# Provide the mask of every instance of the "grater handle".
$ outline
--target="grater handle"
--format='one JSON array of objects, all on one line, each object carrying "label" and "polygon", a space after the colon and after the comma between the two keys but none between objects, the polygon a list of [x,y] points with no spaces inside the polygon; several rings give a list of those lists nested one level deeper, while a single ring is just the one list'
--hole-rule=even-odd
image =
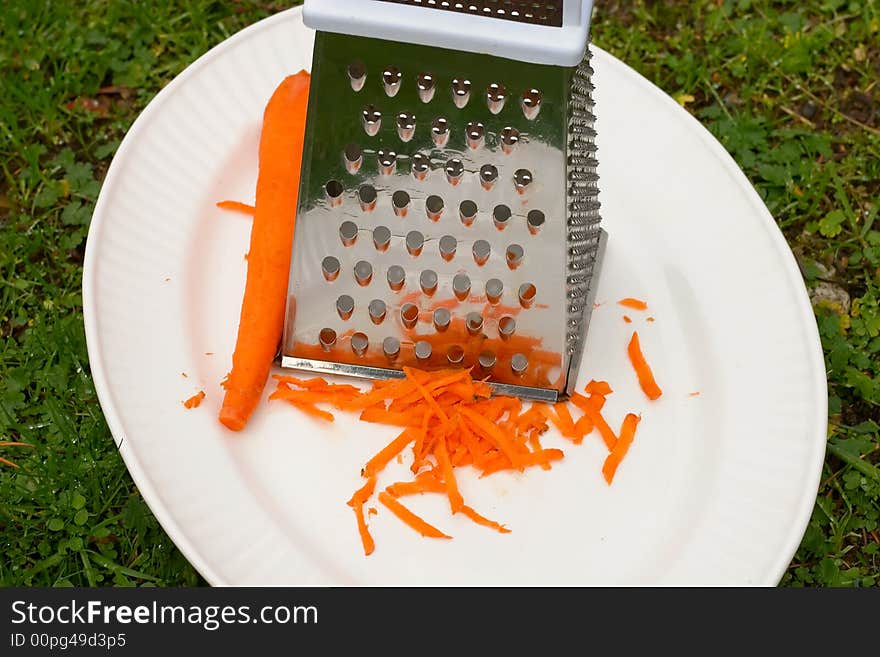
[{"label": "grater handle", "polygon": [[593,0],[563,0],[563,23],[561,27],[510,21],[493,17],[432,8],[428,3],[418,5],[406,4],[398,0],[305,0],[303,13],[305,25],[316,30],[409,43],[496,56],[530,63],[571,67],[577,66],[583,59],[588,39]]}]

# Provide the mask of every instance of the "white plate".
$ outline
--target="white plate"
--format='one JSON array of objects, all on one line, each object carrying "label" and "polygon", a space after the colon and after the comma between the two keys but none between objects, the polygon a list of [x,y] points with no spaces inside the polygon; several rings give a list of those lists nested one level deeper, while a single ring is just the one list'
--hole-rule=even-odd
[{"label": "white plate", "polygon": [[[455,537],[451,542],[422,539],[382,508],[370,524],[378,547],[369,559],[362,554],[352,512],[344,502],[360,483],[359,467],[395,433],[342,415],[332,426],[313,421],[280,402],[262,404],[244,434],[230,434],[215,420],[221,400],[220,382],[229,370],[246,270],[249,219],[213,207],[221,199],[252,200],[257,172],[257,146],[264,103],[283,76],[309,66],[313,36],[302,24],[300,11],[292,10],[258,23],[211,50],[161,92],[132,127],[111,166],[91,224],[83,285],[89,356],[102,408],[136,484],[170,537],[212,584],[764,584],[776,584],[794,553],[812,510],[824,453],[827,400],[822,353],[808,298],[791,252],[760,199],[727,153],[688,113],[625,65],[597,48],[595,57],[603,213],[611,236],[594,315],[581,383],[594,377],[610,381],[615,390],[606,408],[615,426],[629,409],[644,416],[630,453],[610,488],[600,477],[605,448],[595,436],[576,449],[550,434],[544,443],[565,446],[566,458],[550,472],[535,470],[520,476],[462,477],[463,492],[477,510],[509,524],[514,533],[503,536],[451,515],[439,495],[412,500],[412,507]],[[658,402],[648,403],[638,387],[624,350],[632,328],[637,328],[665,395]],[[615,301],[627,295],[648,299],[655,324],[631,311],[636,323],[627,326]],[[180,401],[202,388],[208,396],[200,409],[185,411]]]}]

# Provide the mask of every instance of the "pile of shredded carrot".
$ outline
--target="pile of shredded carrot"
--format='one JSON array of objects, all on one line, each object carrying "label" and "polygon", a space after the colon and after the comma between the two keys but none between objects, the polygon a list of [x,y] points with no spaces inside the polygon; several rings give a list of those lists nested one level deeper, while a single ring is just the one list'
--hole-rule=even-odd
[{"label": "pile of shredded carrot", "polygon": [[628,413],[619,432],[615,433],[601,413],[607,397],[613,389],[604,381],[590,381],[583,394],[573,393],[569,403],[524,405],[518,398],[493,395],[487,382],[472,379],[470,370],[424,371],[405,367],[403,379],[373,382],[370,390],[317,378],[303,379],[286,375],[274,375],[279,385],[269,398],[284,400],[313,417],[332,422],[336,417],[320,406],[357,413],[362,421],[399,427],[402,432],[363,466],[364,486],[354,493],[348,503],[354,510],[365,554],[371,554],[375,545],[367,524],[364,508],[376,492],[377,478],[385,467],[407,450],[411,451],[413,480],[395,482],[378,492],[378,501],[407,525],[425,537],[449,539],[449,535],[409,510],[401,500],[408,496],[427,493],[442,494],[448,498],[452,514],[460,513],[478,524],[506,534],[509,530],[502,524],[485,517],[466,503],[456,481],[455,468],[471,466],[485,477],[501,471],[523,471],[529,468],[551,469],[551,464],[563,458],[563,450],[542,447],[540,438],[552,423],[572,443],[579,444],[595,430],[610,451],[601,472],[610,485],[635,435],[640,416]]}]

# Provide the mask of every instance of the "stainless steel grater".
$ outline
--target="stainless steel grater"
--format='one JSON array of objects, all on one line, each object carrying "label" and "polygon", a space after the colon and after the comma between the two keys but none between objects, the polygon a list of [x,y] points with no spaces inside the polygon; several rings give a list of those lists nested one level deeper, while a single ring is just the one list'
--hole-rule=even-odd
[{"label": "stainless steel grater", "polygon": [[592,1],[305,0],[305,23],[317,30],[282,359],[283,367],[374,378],[400,378],[404,366],[432,369],[468,367],[503,393],[552,402],[568,393],[575,384],[607,235],[600,228],[591,73],[587,43]]}]

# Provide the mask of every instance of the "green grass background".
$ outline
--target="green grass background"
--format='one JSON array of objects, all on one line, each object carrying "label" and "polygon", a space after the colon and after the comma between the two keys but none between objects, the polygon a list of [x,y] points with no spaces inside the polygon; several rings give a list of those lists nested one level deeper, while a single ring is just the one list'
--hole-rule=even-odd
[{"label": "green grass background", "polygon": [[[189,63],[235,31],[285,6],[245,1],[6,0],[0,9],[0,411],[0,441],[24,441],[33,447],[0,446],[0,455],[21,467],[0,466],[0,583],[6,585],[195,585],[203,582],[161,529],[130,479],[101,414],[89,370],[82,323],[81,271],[90,215],[110,159],[132,121],[151,98]],[[880,220],[880,4],[874,0],[727,0],[598,2],[593,39],[679,100],[717,136],[754,183],[786,235],[814,295],[828,371],[830,403],[828,454],[813,515],[801,546],[782,583],[797,586],[877,586],[880,575],[880,471],[877,466],[880,449]]]}]

